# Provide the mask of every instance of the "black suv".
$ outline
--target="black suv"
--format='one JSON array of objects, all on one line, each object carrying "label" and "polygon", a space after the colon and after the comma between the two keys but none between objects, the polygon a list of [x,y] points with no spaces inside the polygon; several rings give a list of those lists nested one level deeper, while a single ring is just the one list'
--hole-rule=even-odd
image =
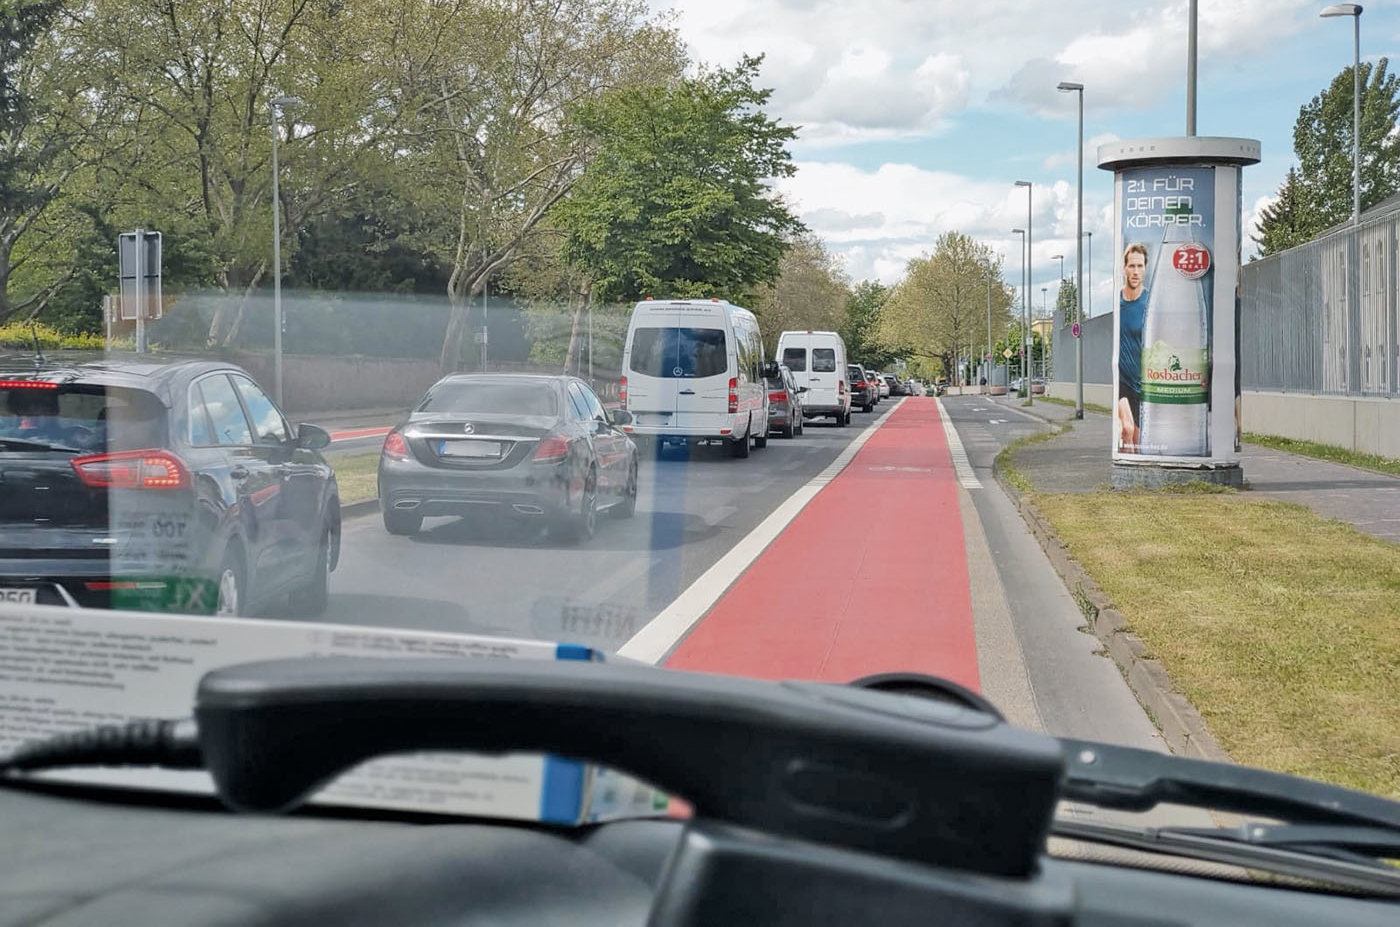
[{"label": "black suv", "polygon": [[329,577],[339,554],[340,508],[336,478],[319,451],[330,443],[329,433],[313,424],[290,428],[281,412],[245,371],[225,363],[192,361],[162,364],[145,359],[92,362],[0,373],[0,602],[153,609],[200,613],[247,614],[286,594],[298,615],[320,614],[326,607]]}]

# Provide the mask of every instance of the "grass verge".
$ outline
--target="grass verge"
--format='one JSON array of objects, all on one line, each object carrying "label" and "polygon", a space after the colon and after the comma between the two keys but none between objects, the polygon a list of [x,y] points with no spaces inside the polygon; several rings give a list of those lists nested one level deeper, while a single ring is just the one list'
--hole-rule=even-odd
[{"label": "grass verge", "polygon": [[339,488],[342,506],[377,498],[377,468],[379,456],[377,452],[334,458],[329,461],[336,475]]},{"label": "grass verge", "polygon": [[[1076,404],[1072,401],[1056,397],[1042,396],[1037,398],[1037,402],[1045,402],[1064,407],[1074,408]],[[1094,403],[1084,402],[1084,410],[1107,415],[1111,413],[1111,408]]]},{"label": "grass verge", "polygon": [[1026,447],[1046,442],[1068,430],[1068,424],[1054,427],[1051,430],[1024,436],[1013,441],[1003,448],[994,461],[995,467],[1006,481],[1021,493],[1030,493],[1033,488],[1028,478],[1015,465],[1015,456],[1017,452]]},{"label": "grass verge", "polygon": [[1400,798],[1400,548],[1320,517],[1302,506],[1238,494],[1100,493],[1037,495],[1034,500],[1072,556],[1095,578],[1176,685],[1204,717],[1221,744],[1237,761]]},{"label": "grass verge", "polygon": [[1244,441],[1288,452],[1400,476],[1400,459],[1358,452],[1327,444],[1261,434],[1247,433],[1242,436]]}]

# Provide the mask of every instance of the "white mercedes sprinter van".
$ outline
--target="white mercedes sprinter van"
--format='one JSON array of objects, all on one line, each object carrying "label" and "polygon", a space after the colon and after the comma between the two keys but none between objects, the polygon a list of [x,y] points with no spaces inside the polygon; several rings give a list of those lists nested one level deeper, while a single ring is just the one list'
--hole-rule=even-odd
[{"label": "white mercedes sprinter van", "polygon": [[789,367],[799,386],[808,388],[803,400],[805,418],[832,417],[841,427],[850,423],[852,398],[847,377],[847,356],[844,342],[838,333],[826,331],[784,331],[779,338],[775,354],[778,363]]},{"label": "white mercedes sprinter van", "polygon": [[748,457],[750,446],[766,447],[769,428],[767,391],[764,375],[767,363],[757,320],[752,312],[719,299],[657,300],[647,299],[635,305],[626,339],[622,363],[621,400],[634,421],[623,429],[639,439],[687,441],[724,440],[735,457]]}]

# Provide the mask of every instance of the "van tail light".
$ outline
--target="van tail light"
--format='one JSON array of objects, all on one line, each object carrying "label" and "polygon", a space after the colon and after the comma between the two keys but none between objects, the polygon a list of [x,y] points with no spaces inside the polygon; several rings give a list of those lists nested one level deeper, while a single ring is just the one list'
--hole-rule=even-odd
[{"label": "van tail light", "polygon": [[628,397],[628,383],[627,378],[625,375],[620,378],[619,399],[623,408],[626,409]]},{"label": "van tail light", "polygon": [[846,391],[846,381],[843,379],[838,381],[838,395],[845,395]]},{"label": "van tail light", "polygon": [[772,403],[786,403],[788,400],[788,395],[786,391],[775,391],[769,393],[769,401]]},{"label": "van tail light", "polygon": [[738,379],[736,378],[730,378],[728,387],[729,391],[728,396],[728,413],[733,414],[738,412]]},{"label": "van tail light", "polygon": [[557,434],[549,434],[542,438],[536,448],[533,458],[534,462],[542,462],[551,463],[561,461],[567,457],[569,450],[569,442],[565,436]]},{"label": "van tail light", "polygon": [[398,430],[392,430],[386,436],[382,451],[383,456],[392,460],[405,461],[409,459],[409,452],[404,438]]},{"label": "van tail light", "polygon": [[139,489],[184,489],[192,485],[188,469],[182,460],[171,452],[159,449],[133,451],[77,457],[70,461],[75,473],[85,485],[95,488]]}]

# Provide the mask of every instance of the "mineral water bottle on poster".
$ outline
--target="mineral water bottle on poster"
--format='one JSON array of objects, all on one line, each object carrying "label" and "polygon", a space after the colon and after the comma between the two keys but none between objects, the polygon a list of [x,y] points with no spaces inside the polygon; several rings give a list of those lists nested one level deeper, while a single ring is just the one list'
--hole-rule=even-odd
[{"label": "mineral water bottle on poster", "polygon": [[1209,313],[1208,288],[1212,261],[1208,247],[1193,235],[1191,225],[1168,225],[1151,273],[1143,339],[1140,454],[1167,456],[1209,456]]}]

